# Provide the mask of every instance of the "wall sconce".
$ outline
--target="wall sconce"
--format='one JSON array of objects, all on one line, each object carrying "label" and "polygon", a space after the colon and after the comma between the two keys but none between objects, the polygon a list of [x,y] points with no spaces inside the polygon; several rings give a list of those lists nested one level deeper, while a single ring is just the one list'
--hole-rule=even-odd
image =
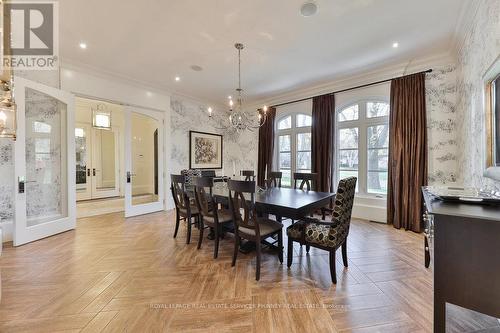
[{"label": "wall sconce", "polygon": [[10,83],[6,81],[0,80],[0,90],[3,95],[0,101],[0,138],[9,138],[15,140],[16,138],[16,105],[12,101],[12,99]]},{"label": "wall sconce", "polygon": [[95,128],[107,130],[111,130],[111,112],[106,108],[108,107],[104,104],[97,104],[94,109],[93,107],[92,109],[93,115],[93,127]]}]

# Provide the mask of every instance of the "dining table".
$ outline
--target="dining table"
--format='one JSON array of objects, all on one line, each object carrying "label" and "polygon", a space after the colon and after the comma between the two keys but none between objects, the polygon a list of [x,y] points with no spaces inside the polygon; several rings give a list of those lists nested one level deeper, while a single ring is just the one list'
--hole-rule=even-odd
[{"label": "dining table", "polygon": [[[258,214],[263,215],[271,214],[277,216],[298,220],[313,213],[317,210],[328,205],[335,198],[335,193],[321,192],[311,191],[281,187],[263,188],[256,186],[254,197],[256,209]],[[227,206],[229,193],[226,182],[221,182],[214,185],[212,194],[217,202]],[[245,194],[246,198],[250,201],[250,194]]]},{"label": "dining table", "polygon": [[[335,197],[335,193],[312,191],[282,187],[263,188],[257,185],[254,195],[255,208],[260,216],[274,215],[279,223],[284,218],[289,218],[293,220],[299,220],[304,217],[309,216],[317,210],[330,204]],[[216,202],[227,207],[229,203],[229,191],[227,185],[227,177],[222,181],[214,181],[214,185],[212,189],[212,194]],[[245,242],[240,247],[240,252],[247,253],[251,251],[255,248],[254,242]],[[186,187],[188,195],[194,197],[194,189],[191,185]],[[247,193],[243,194],[247,200],[251,201],[251,195]],[[274,247],[271,243],[264,241],[269,247]]]}]

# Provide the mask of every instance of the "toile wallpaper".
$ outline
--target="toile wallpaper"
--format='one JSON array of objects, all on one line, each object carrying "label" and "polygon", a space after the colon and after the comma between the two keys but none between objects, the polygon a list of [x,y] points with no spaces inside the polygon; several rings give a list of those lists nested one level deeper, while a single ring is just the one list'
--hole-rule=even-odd
[{"label": "toile wallpaper", "polygon": [[500,54],[500,0],[484,0],[478,2],[477,12],[469,32],[465,37],[463,46],[458,55],[458,66],[459,70],[457,90],[457,108],[460,115],[457,119],[457,126],[461,134],[458,138],[460,157],[459,155],[460,166],[459,171],[463,176],[465,186],[483,187],[500,190],[500,182],[483,177],[486,157],[485,136],[485,114],[483,108],[483,77],[486,72]]},{"label": "toile wallpaper", "polygon": [[13,198],[14,184],[13,148],[14,144],[12,140],[8,139],[0,139],[0,210],[0,223],[12,220],[14,212]]},{"label": "toile wallpaper", "polygon": [[455,65],[450,65],[432,69],[434,71],[426,75],[426,96],[428,139],[428,175],[429,185],[449,185],[455,183],[461,182],[458,170],[459,166],[458,153],[457,110],[456,106],[457,94],[456,84],[457,76],[457,70]]},{"label": "toile wallpaper", "polygon": [[[242,169],[256,170],[257,166],[258,140],[258,132],[251,132],[229,133],[215,129],[213,121],[208,116],[206,109],[206,105],[173,96],[171,98],[171,122],[170,126],[172,143],[171,152],[172,173],[180,173],[181,170],[189,168],[189,130],[204,132],[223,134],[223,170],[225,175],[233,175],[233,162],[237,173]],[[217,174],[221,174],[222,170],[216,170]]]}]

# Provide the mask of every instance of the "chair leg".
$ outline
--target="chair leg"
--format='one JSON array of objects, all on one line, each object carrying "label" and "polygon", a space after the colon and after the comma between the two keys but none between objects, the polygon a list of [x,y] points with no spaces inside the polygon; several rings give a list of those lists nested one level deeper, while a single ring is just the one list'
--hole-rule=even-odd
[{"label": "chair leg", "polygon": [[309,253],[310,249],[310,245],[306,245],[306,253]]},{"label": "chair leg", "polygon": [[325,210],[326,212],[325,208],[321,208],[322,216],[322,220],[325,220],[326,218]]},{"label": "chair leg", "polygon": [[235,266],[236,261],[238,252],[239,250],[240,237],[236,234],[235,237],[235,243],[233,255],[232,262],[231,266]]},{"label": "chair leg", "polygon": [[348,267],[347,252],[347,238],[342,245],[342,254],[343,262],[345,267]]},{"label": "chair leg", "polygon": [[260,275],[261,257],[261,240],[259,239],[257,239],[256,244],[256,280],[259,281],[260,279]]},{"label": "chair leg", "polygon": [[197,249],[199,250],[201,247],[202,242],[203,238],[204,229],[203,218],[200,218],[199,227],[200,231],[199,232],[199,237]]},{"label": "chair leg", "polygon": [[283,263],[283,239],[282,230],[280,230],[278,234],[278,253],[278,257],[281,264]]},{"label": "chair leg", "polygon": [[180,222],[180,218],[178,213],[176,213],[176,222],[175,229],[174,233],[173,238],[176,238],[178,231]]},{"label": "chair leg", "polygon": [[214,258],[215,260],[218,256],[219,240],[219,229],[220,229],[218,224],[216,224],[214,230],[215,235],[214,250]]},{"label": "chair leg", "polygon": [[330,251],[329,256],[330,273],[331,275],[332,283],[335,284],[337,283],[336,274],[335,255],[335,250],[331,250],[333,251]]},{"label": "chair leg", "polygon": [[187,233],[186,244],[188,244],[190,243],[191,235],[191,226],[192,228],[191,220],[191,216],[189,216],[186,218],[187,224]]},{"label": "chair leg", "polygon": [[287,267],[290,268],[292,264],[293,256],[293,240],[290,238],[288,238],[287,256]]}]

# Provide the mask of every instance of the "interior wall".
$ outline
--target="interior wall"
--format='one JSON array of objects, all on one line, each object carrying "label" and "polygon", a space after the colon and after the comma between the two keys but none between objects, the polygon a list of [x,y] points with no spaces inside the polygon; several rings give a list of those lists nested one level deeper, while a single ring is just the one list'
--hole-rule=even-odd
[{"label": "interior wall", "polygon": [[486,164],[486,145],[485,116],[483,90],[483,77],[489,68],[500,54],[500,2],[496,0],[477,1],[477,10],[471,22],[470,28],[463,41],[458,56],[458,78],[457,93],[458,99],[457,108],[460,115],[458,125],[461,132],[458,142],[460,149],[460,171],[463,175],[464,185],[483,188],[488,187],[500,190],[500,182],[483,177]]},{"label": "interior wall", "polygon": [[170,154],[173,173],[178,173],[183,169],[189,169],[189,131],[192,130],[204,132],[223,134],[223,170],[216,170],[217,174],[233,175],[233,162],[237,173],[244,169],[257,171],[258,133],[258,129],[254,132],[246,131],[231,133],[221,130],[216,129],[214,123],[208,116],[206,104],[194,101],[181,97],[173,96],[171,100],[171,111],[170,124],[172,145]]}]

